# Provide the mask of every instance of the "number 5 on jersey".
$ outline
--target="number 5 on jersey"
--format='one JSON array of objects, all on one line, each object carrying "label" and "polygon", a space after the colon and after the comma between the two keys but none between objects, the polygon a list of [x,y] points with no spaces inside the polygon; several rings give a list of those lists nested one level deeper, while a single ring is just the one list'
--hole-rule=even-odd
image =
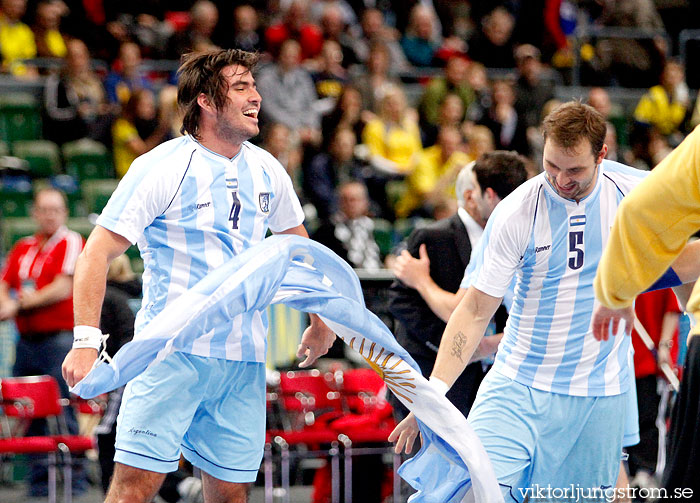
[{"label": "number 5 on jersey", "polygon": [[232,191],[232,205],[229,217],[229,219],[232,223],[232,229],[238,229],[239,220],[241,207],[241,203],[237,195],[237,191]]},{"label": "number 5 on jersey", "polygon": [[569,268],[576,270],[582,267],[584,258],[583,242],[584,240],[584,231],[569,231],[569,253],[568,264]]}]

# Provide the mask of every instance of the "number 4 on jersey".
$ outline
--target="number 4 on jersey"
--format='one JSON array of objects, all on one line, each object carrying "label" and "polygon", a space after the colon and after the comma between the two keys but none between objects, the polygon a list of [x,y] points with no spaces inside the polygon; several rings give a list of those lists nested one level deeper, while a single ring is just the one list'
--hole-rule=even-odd
[{"label": "number 4 on jersey", "polygon": [[241,207],[241,203],[237,195],[237,191],[232,191],[232,205],[229,217],[229,219],[232,223],[232,229],[238,229],[239,218],[240,214]]}]

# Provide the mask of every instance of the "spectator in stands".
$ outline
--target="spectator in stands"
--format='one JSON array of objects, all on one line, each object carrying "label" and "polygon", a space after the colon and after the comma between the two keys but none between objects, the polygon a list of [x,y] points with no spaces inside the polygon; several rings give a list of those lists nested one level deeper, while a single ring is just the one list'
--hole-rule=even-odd
[{"label": "spectator in stands", "polygon": [[260,52],[263,48],[263,38],[257,11],[250,5],[244,4],[236,7],[234,11],[234,15],[233,38],[231,42],[231,47],[251,52]]},{"label": "spectator in stands", "polygon": [[67,51],[64,67],[60,73],[50,75],[47,80],[44,92],[45,117],[44,124],[44,134],[46,138],[60,144],[84,137],[88,137],[106,144],[111,144],[110,129],[112,118],[112,106],[108,103],[105,90],[101,81],[91,68],[90,57],[87,46],[79,39],[71,39],[67,44]]},{"label": "spectator in stands", "polygon": [[425,124],[421,124],[421,136],[423,145],[426,147],[434,146],[437,141],[439,130],[445,127],[454,127],[461,131],[465,113],[463,102],[459,95],[452,93],[446,95],[440,105],[437,121],[437,125]]},{"label": "spectator in stands", "polygon": [[334,108],[337,101],[341,95],[348,80],[347,72],[342,64],[343,60],[343,53],[339,44],[334,40],[326,40],[323,44],[322,50],[320,55],[317,59],[317,69],[311,73],[318,98],[322,101],[317,109],[322,114],[328,113]]},{"label": "spectator in stands", "polygon": [[[340,6],[334,2],[330,2],[325,5],[320,20],[320,25],[323,37],[325,41],[333,41],[337,43],[342,52],[342,59],[341,63],[345,69],[360,62],[353,48],[353,42],[352,38],[347,31],[347,25],[344,19],[343,12]],[[324,1],[320,3],[315,5],[323,5]]]},{"label": "spectator in stands", "polygon": [[394,73],[398,73],[408,70],[410,66],[399,43],[399,33],[396,29],[386,25],[383,12],[376,8],[368,8],[363,11],[359,29],[355,29],[353,33],[354,45],[353,43],[354,50],[360,62],[370,66],[369,58],[372,47],[377,44],[384,44],[388,53],[387,61],[391,62],[390,71]]},{"label": "spectator in stands", "polygon": [[135,43],[131,42],[122,43],[119,50],[119,57],[115,62],[113,71],[105,78],[105,87],[110,103],[117,104],[123,106],[128,102],[132,94],[136,91],[142,89],[152,90],[152,85],[141,70],[141,54],[139,46]]},{"label": "spectator in stands", "polygon": [[[645,38],[615,38],[601,39],[596,46],[596,58],[591,61],[594,70],[612,77],[612,82],[627,87],[652,87],[661,71],[667,47],[665,40],[657,37],[653,39]],[[618,0],[603,3],[604,9],[596,23],[604,26],[634,28],[650,31],[664,31],[664,25],[652,0]]]},{"label": "spectator in stands", "polygon": [[407,191],[397,204],[396,213],[397,217],[403,218],[414,215],[431,217],[433,208],[440,202],[455,198],[454,185],[459,171],[472,160],[465,152],[461,133],[457,127],[447,126],[440,129],[437,143],[421,152],[416,167],[406,179]]},{"label": "spectator in stands", "polygon": [[323,38],[320,28],[308,20],[308,0],[293,0],[284,14],[282,22],[268,27],[265,32],[266,48],[276,59],[281,51],[283,43],[290,39],[296,40],[300,47],[302,60],[315,57],[318,55],[321,49]]},{"label": "spectator in stands", "polygon": [[[10,251],[0,277],[0,321],[15,319],[20,337],[16,347],[16,356],[13,372],[14,376],[24,376],[48,374],[55,378],[58,382],[63,398],[69,398],[68,387],[61,374],[62,361],[72,347],[73,310],[72,287],[75,262],[83,246],[83,238],[77,233],[66,228],[68,213],[65,194],[55,189],[42,189],[36,193],[32,210],[32,217],[37,225],[37,233],[17,242]],[[28,492],[30,497],[45,497],[48,493],[48,475],[45,466],[34,460],[30,471]],[[73,473],[73,491],[84,491],[87,487],[87,481],[82,466]],[[78,425],[71,407],[67,407],[65,415],[68,428],[71,434],[78,434]],[[33,421],[28,432],[29,436],[45,434],[45,422]]]},{"label": "spectator in stands", "polygon": [[603,87],[594,87],[590,89],[587,98],[588,104],[597,110],[603,117],[607,121],[611,113],[612,106],[609,94]]},{"label": "spectator in stands", "polygon": [[360,181],[364,182],[368,175],[368,166],[354,155],[356,140],[354,131],[341,125],[330,137],[329,147],[314,156],[304,170],[304,193],[310,202],[315,206],[319,219],[328,220],[338,209],[338,196],[336,190],[340,184],[351,181]]},{"label": "spectator in stands", "polygon": [[542,117],[541,112],[545,104],[554,98],[555,85],[561,81],[559,74],[550,69],[543,66],[540,60],[540,50],[530,44],[524,44],[516,48],[514,55],[518,71],[518,76],[515,87],[516,97],[515,107],[522,119],[526,128],[537,128],[540,124]]},{"label": "spectator in stands", "polygon": [[[170,110],[163,110],[159,117],[156,107],[153,92],[146,89],[141,89],[134,92],[124,108],[120,116],[114,123],[112,127],[114,160],[115,170],[118,177],[123,177],[136,157],[142,155],[169,138],[169,133],[171,121]],[[137,127],[141,125],[151,130],[148,136],[140,134]],[[150,125],[155,121],[155,129]]]},{"label": "spectator in stands", "polygon": [[693,110],[689,125],[690,130],[694,129],[696,126],[700,124],[700,95],[698,95]]},{"label": "spectator in stands", "polygon": [[177,103],[177,87],[174,85],[166,85],[160,92],[158,96],[158,108],[164,117],[170,118],[169,130],[167,135],[171,138],[175,138],[183,135],[181,129],[183,122],[184,113]]},{"label": "spectator in stands", "polygon": [[383,42],[375,41],[370,46],[369,53],[366,64],[367,68],[367,73],[361,75],[352,81],[353,84],[360,92],[362,99],[362,110],[368,111],[375,114],[379,112],[379,103],[390,86],[399,86],[401,82],[389,75],[389,71],[391,63],[391,56],[389,47]]},{"label": "spectator in stands", "polygon": [[422,4],[416,4],[411,11],[410,21],[405,34],[401,41],[401,46],[409,62],[416,67],[429,67],[435,65],[435,56],[440,46],[441,42],[436,33],[435,26],[435,14],[432,9]]},{"label": "spectator in stands", "polygon": [[211,49],[216,47],[211,38],[218,22],[219,16],[218,9],[214,3],[208,0],[197,0],[192,6],[190,10],[191,23],[185,30],[175,33],[168,43],[166,54],[168,59],[177,60],[184,54],[190,52]]},{"label": "spectator in stands", "polygon": [[26,24],[21,21],[26,11],[26,0],[0,0],[0,56],[2,60],[2,73],[10,73],[15,76],[30,78],[37,76],[36,69],[20,62],[23,59],[30,59],[36,57],[37,49],[33,32]]},{"label": "spectator in stands", "polygon": [[290,39],[283,42],[276,62],[265,67],[260,71],[257,80],[258,91],[265,101],[265,105],[262,109],[262,118],[269,123],[279,122],[285,125],[298,134],[304,144],[319,144],[321,137],[320,128],[320,116],[316,109],[318,99],[311,76],[308,71],[299,66],[301,55],[301,46],[296,40]]},{"label": "spectator in stands", "polygon": [[34,23],[32,28],[37,49],[37,57],[46,58],[64,58],[67,52],[65,40],[60,30],[61,19],[67,12],[67,5],[61,0],[43,0],[37,3]]},{"label": "spectator in stands", "polygon": [[482,63],[488,68],[513,68],[515,64],[513,51],[514,51],[513,31],[515,24],[514,16],[504,7],[498,6],[483,18],[480,30],[472,36],[468,43],[468,54],[474,60]]},{"label": "spectator in stands", "polygon": [[688,87],[685,82],[685,75],[683,65],[676,61],[670,60],[665,63],[660,79],[660,83],[650,88],[641,98],[634,112],[634,119],[643,124],[655,127],[661,134],[672,138],[671,143],[676,146],[683,139],[682,128],[690,106]]},{"label": "spectator in stands", "polygon": [[262,146],[266,150],[280,162],[287,172],[292,180],[296,193],[301,196],[302,171],[301,171],[302,151],[298,135],[282,123],[275,123],[268,126],[266,129]]},{"label": "spectator in stands", "polygon": [[495,151],[495,142],[493,134],[488,127],[480,125],[467,125],[468,127],[464,128],[464,135],[467,139],[467,154],[473,159],[479,159],[484,153]]},{"label": "spectator in stands", "polygon": [[529,145],[527,139],[527,132],[523,117],[519,115],[514,106],[515,100],[515,93],[513,85],[509,80],[502,79],[494,81],[492,85],[493,93],[493,103],[487,114],[480,122],[492,131],[495,141],[496,150],[514,150],[526,157],[529,153]]},{"label": "spectator in stands", "polygon": [[369,114],[363,111],[360,93],[354,86],[345,86],[342,93],[339,97],[333,110],[322,118],[323,141],[321,150],[326,151],[336,131],[341,128],[351,129],[355,136],[355,143],[360,143],[362,134],[365,124],[365,116]]},{"label": "spectator in stands", "polygon": [[331,220],[321,225],[312,238],[327,246],[342,258],[355,268],[379,269],[382,265],[378,246],[374,238],[374,223],[368,215],[370,206],[367,189],[361,182],[350,181],[340,185],[337,190],[339,205],[338,211],[332,216]]},{"label": "spectator in stands", "polygon": [[363,143],[368,149],[368,159],[373,166],[379,170],[386,173],[405,175],[409,173],[415,165],[415,158],[422,149],[422,145],[417,120],[417,112],[407,106],[405,95],[400,87],[391,87],[386,92],[381,102],[379,116],[368,123],[363,130],[362,139]]},{"label": "spectator in stands", "polygon": [[311,21],[318,24],[322,24],[322,19],[330,7],[331,8],[336,9],[340,15],[340,20],[344,26],[352,26],[357,24],[357,17],[354,10],[346,0],[317,0],[310,5],[309,16]]},{"label": "spectator in stands", "polygon": [[471,122],[479,122],[485,115],[491,106],[492,102],[492,94],[490,84],[485,66],[481,63],[473,61],[468,65],[466,79],[474,94],[474,99],[466,111],[466,118]]},{"label": "spectator in stands", "polygon": [[421,119],[421,123],[423,123],[435,126],[438,122],[438,115],[441,104],[448,93],[452,93],[456,94],[461,98],[464,110],[468,108],[474,100],[474,93],[467,81],[467,71],[469,64],[463,57],[455,56],[448,60],[444,72],[444,76],[440,75],[432,78],[429,82],[420,100],[419,109]]}]

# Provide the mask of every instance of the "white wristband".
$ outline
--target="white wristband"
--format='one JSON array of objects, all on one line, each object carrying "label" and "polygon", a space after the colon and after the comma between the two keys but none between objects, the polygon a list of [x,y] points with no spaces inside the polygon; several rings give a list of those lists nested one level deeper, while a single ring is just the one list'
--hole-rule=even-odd
[{"label": "white wristband", "polygon": [[73,330],[74,334],[73,349],[86,348],[91,348],[99,351],[103,341],[103,335],[100,329],[92,326],[80,325],[82,326],[75,326]]},{"label": "white wristband", "polygon": [[430,376],[429,381],[432,387],[442,395],[446,395],[450,388],[449,385],[440,379],[434,376]]}]

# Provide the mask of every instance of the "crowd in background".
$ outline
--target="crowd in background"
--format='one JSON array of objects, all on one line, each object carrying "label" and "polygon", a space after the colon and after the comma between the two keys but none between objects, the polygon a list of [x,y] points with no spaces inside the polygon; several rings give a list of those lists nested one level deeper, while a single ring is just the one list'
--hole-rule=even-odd
[{"label": "crowd in background", "polygon": [[[375,219],[438,218],[455,213],[454,181],[461,166],[492,149],[514,150],[529,158],[531,174],[541,170],[542,136],[538,124],[557,103],[556,87],[577,82],[591,88],[585,98],[609,120],[609,158],[650,170],[700,121],[700,108],[693,103],[683,62],[678,59],[680,31],[698,22],[700,7],[686,1],[619,0],[458,1],[438,0],[256,0],[249,2],[162,0],[111,2],[100,0],[0,0],[0,50],[2,72],[20,80],[44,80],[43,135],[60,145],[86,136],[103,143],[113,152],[115,177],[123,177],[134,158],[182,132],[176,103],[177,59],[187,51],[218,47],[258,51],[264,56],[255,76],[262,99],[261,134],[253,140],[271,152],[286,168],[305,207],[311,230],[319,229],[355,267],[381,267],[379,252],[355,249],[374,231]],[[667,35],[644,38],[580,38],[584,27],[640,28]],[[621,86],[648,88],[631,114],[610,99],[610,90]]]}]

